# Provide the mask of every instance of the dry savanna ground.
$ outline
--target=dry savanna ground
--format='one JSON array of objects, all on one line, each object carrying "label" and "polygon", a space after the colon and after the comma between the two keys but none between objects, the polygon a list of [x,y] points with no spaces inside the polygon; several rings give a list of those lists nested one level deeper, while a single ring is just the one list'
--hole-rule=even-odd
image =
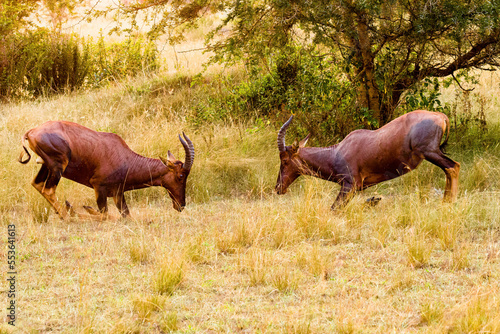
[{"label": "dry savanna ground", "polygon": [[[2,249],[7,249],[7,224],[17,225],[17,319],[15,328],[3,323],[0,333],[42,333],[46,332],[83,333],[235,333],[500,333],[500,189],[499,144],[475,145],[473,150],[450,144],[449,155],[462,164],[459,200],[454,204],[441,203],[444,173],[426,161],[414,172],[359,194],[342,211],[329,211],[339,186],[307,177],[293,185],[289,193],[280,197],[272,193],[279,166],[275,127],[245,123],[189,127],[189,110],[182,110],[182,101],[195,98],[190,88],[158,89],[151,77],[80,94],[72,94],[41,101],[0,105],[0,180],[0,212]],[[185,154],[176,136],[184,129],[196,147],[195,163],[188,180],[188,205],[182,213],[175,212],[163,189],[140,190],[127,194],[132,218],[99,222],[75,219],[63,222],[49,210],[45,200],[29,185],[39,167],[33,162],[21,166],[17,161],[22,133],[44,121],[57,119],[72,120],[94,129],[119,133],[134,150],[149,157],[165,156],[168,148],[181,160]],[[498,130],[498,78],[489,75],[482,78],[478,91],[484,96],[490,137]],[[69,200],[74,206],[95,205],[94,191],[64,179],[58,189],[59,198]],[[6,322],[6,269],[1,270],[1,322]],[[364,201],[371,196],[384,197],[378,206],[370,207]],[[6,252],[0,252],[1,268],[6,268]],[[110,200],[111,214],[118,216],[117,210]]]}]

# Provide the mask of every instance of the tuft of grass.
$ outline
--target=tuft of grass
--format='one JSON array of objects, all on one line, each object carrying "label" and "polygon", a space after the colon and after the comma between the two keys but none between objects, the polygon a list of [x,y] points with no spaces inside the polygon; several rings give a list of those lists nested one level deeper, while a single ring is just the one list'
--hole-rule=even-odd
[{"label": "tuft of grass", "polygon": [[143,264],[147,263],[150,257],[151,251],[151,250],[147,245],[143,237],[139,240],[135,239],[129,241],[128,246],[128,252],[131,260],[135,263]]},{"label": "tuft of grass", "polygon": [[319,238],[328,239],[333,237],[333,221],[332,212],[330,208],[333,202],[330,194],[333,183],[314,178],[309,177],[301,183],[302,191],[301,196],[296,199],[293,209],[295,213],[295,229],[300,237],[306,240]]},{"label": "tuft of grass", "polygon": [[178,315],[176,311],[170,311],[168,312],[164,312],[159,319],[157,319],[158,326],[161,331],[167,333],[175,332],[175,331],[179,330],[179,322]]},{"label": "tuft of grass", "polygon": [[267,255],[262,249],[255,247],[251,247],[244,257],[243,270],[248,274],[250,286],[254,286],[265,285],[267,281],[268,262]]},{"label": "tuft of grass", "polygon": [[238,249],[235,245],[233,239],[223,235],[219,235],[219,237],[216,237],[215,243],[217,248],[220,253],[228,255],[237,253]]},{"label": "tuft of grass", "polygon": [[297,255],[296,260],[299,267],[307,269],[313,276],[318,277],[325,277],[327,269],[326,268],[326,261],[324,256],[321,252],[321,248],[319,244],[315,243],[312,247],[304,247],[300,249]]},{"label": "tuft of grass", "polygon": [[496,297],[496,292],[492,294],[491,293],[479,295],[473,298],[464,305],[463,309],[457,312],[454,316],[452,322],[448,326],[447,333],[498,333],[500,330],[500,314],[498,311],[500,308],[500,302]]},{"label": "tuft of grass", "polygon": [[434,243],[426,237],[426,234],[421,232],[414,232],[409,236],[407,237],[405,242],[407,249],[407,262],[411,267],[416,268],[421,268],[429,264],[430,257],[434,248]]},{"label": "tuft of grass", "polygon": [[405,291],[412,287],[414,285],[415,281],[411,274],[411,273],[404,271],[398,271],[392,275],[392,279],[391,282],[392,282],[388,288],[388,292],[394,294],[398,292]]},{"label": "tuft of grass", "polygon": [[309,334],[314,333],[313,329],[311,327],[311,320],[309,317],[308,319],[304,319],[292,320],[288,321],[286,325],[284,327],[282,333],[285,334]]},{"label": "tuft of grass", "polygon": [[6,323],[2,323],[4,324],[0,324],[0,334],[12,334],[18,331],[18,330],[15,326],[9,325]]},{"label": "tuft of grass", "polygon": [[31,216],[34,222],[44,224],[48,222],[51,211],[54,212],[51,206],[45,198],[37,192],[35,194],[29,196],[29,204]]},{"label": "tuft of grass", "polygon": [[424,161],[417,169],[406,175],[398,182],[402,182],[404,186],[402,190],[403,194],[410,195],[412,200],[409,204],[410,206],[416,203],[427,203],[434,200],[434,196],[444,188],[444,173],[437,167],[426,161]]},{"label": "tuft of grass", "polygon": [[288,294],[296,291],[299,285],[299,276],[292,268],[282,267],[281,266],[276,268],[269,273],[269,280],[272,286],[280,292],[283,293]]},{"label": "tuft of grass", "polygon": [[251,222],[243,220],[234,227],[232,231],[228,232],[220,233],[216,238],[216,245],[220,252],[224,254],[233,254],[237,252],[241,249],[250,247],[254,244],[257,237],[257,232]]},{"label": "tuft of grass", "polygon": [[232,237],[232,241],[236,248],[247,248],[251,246],[254,242],[255,238],[255,234],[253,229],[249,226],[249,222],[243,221],[238,224],[233,232]]},{"label": "tuft of grass", "polygon": [[151,319],[154,314],[163,310],[164,304],[164,300],[161,295],[153,294],[154,295],[149,295],[145,297],[141,296],[136,296],[132,301],[132,308],[134,312],[140,320],[146,320]]},{"label": "tuft of grass", "polygon": [[290,226],[292,225],[288,220],[282,219],[274,219],[273,221],[264,226],[265,232],[269,239],[269,243],[271,247],[277,249],[281,249],[294,244],[299,241],[299,236],[295,229]]},{"label": "tuft of grass", "polygon": [[387,220],[383,220],[383,221],[378,223],[375,227],[374,236],[373,236],[375,243],[375,245],[381,248],[385,248],[387,245],[391,236],[392,230],[391,222]]},{"label": "tuft of grass", "polygon": [[451,270],[462,270],[470,266],[469,256],[470,252],[470,245],[467,243],[457,243],[451,252],[450,257],[449,266]]},{"label": "tuft of grass", "polygon": [[359,331],[353,321],[344,319],[345,320],[338,320],[335,325],[335,333],[344,334],[353,334],[359,332]]},{"label": "tuft of grass", "polygon": [[[210,242],[210,238],[208,234],[200,234],[184,242],[184,248],[183,252],[186,259],[195,264],[207,264],[211,263],[216,256],[216,251],[215,246]],[[227,252],[228,251],[226,247],[230,246],[221,245],[221,248]],[[219,251],[223,252],[222,250]]]},{"label": "tuft of grass", "polygon": [[156,273],[153,280],[153,288],[156,293],[164,295],[172,295],[181,285],[185,278],[185,264],[183,258],[174,258],[164,259],[160,261],[156,268]]},{"label": "tuft of grass", "polygon": [[142,333],[140,325],[137,323],[127,319],[128,320],[122,319],[120,319],[115,321],[112,326],[110,331],[111,333],[122,334],[137,334]]},{"label": "tuft of grass", "polygon": [[421,324],[424,324],[428,326],[439,323],[443,318],[445,311],[445,307],[442,303],[438,301],[439,302],[427,302],[422,305],[420,310]]},{"label": "tuft of grass", "polygon": [[469,167],[469,171],[465,174],[461,175],[460,186],[463,190],[474,191],[484,191],[498,188],[500,174],[497,167],[500,162],[499,158],[495,156],[487,154],[480,156],[475,156],[472,165]]},{"label": "tuft of grass", "polygon": [[459,239],[462,228],[459,222],[453,219],[446,222],[442,222],[437,229],[436,234],[439,242],[443,249],[446,250],[454,249],[458,239]]},{"label": "tuft of grass", "polygon": [[[394,203],[395,206],[393,210],[396,217],[395,222],[395,226],[401,228],[412,227],[417,226],[422,219],[422,209],[423,205],[418,199],[416,194],[412,192],[412,194],[405,196],[404,200],[400,200]],[[405,185],[402,189],[406,189],[409,187]]]}]

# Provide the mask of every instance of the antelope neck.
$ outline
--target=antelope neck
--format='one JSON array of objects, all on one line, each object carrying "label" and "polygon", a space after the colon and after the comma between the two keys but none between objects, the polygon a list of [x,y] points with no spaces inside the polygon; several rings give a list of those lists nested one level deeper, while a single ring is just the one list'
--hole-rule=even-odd
[{"label": "antelope neck", "polygon": [[335,154],[335,146],[331,146],[329,147],[304,147],[299,150],[299,156],[306,166],[305,171],[304,169],[303,174],[314,176],[327,180],[332,180],[336,173],[335,172],[333,164],[331,162]]}]

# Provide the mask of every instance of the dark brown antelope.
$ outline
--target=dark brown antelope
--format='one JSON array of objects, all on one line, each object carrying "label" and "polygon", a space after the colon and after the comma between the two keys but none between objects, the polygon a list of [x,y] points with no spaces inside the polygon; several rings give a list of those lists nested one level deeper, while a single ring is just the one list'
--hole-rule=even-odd
[{"label": "dark brown antelope", "polygon": [[[378,183],[398,177],[414,169],[425,159],[442,169],[446,176],[446,183],[444,195],[444,201],[453,202],[457,199],[460,164],[445,156],[442,150],[448,139],[449,133],[449,121],[446,115],[436,112],[417,110],[399,117],[377,130],[356,130],[352,132],[339,144],[328,147],[305,147],[309,135],[297,144],[290,146],[285,146],[285,134],[292,121],[293,116],[283,125],[278,134],[278,145],[281,163],[278,179],[275,188],[278,194],[284,194],[291,183],[301,175],[309,175],[339,183],[341,187],[340,191],[332,206],[332,210],[348,202],[354,192],[363,190]],[[446,137],[440,146],[441,139],[446,131]]]},{"label": "dark brown antelope", "polygon": [[[130,215],[124,196],[125,191],[154,186],[160,186],[165,187],[173,202],[173,207],[178,211],[182,211],[185,205],[185,197],[186,181],[191,169],[194,158],[194,146],[188,137],[183,133],[185,140],[179,135],[180,140],[187,156],[184,163],[178,160],[168,151],[167,159],[155,159],[143,157],[131,150],[121,137],[115,134],[95,131],[75,123],[63,121],[50,121],[26,132],[23,138],[23,150],[18,161],[25,165],[32,157],[25,145],[26,141],[33,152],[38,155],[37,162],[42,165],[32,184],[49,202],[61,218],[65,219],[72,211],[68,201],[64,207],[58,202],[55,192],[61,176],[94,189],[99,212],[86,207],[90,213],[98,214],[105,218],[107,213],[107,198],[112,197],[122,216]],[[23,160],[24,153],[28,155],[27,159]]]}]

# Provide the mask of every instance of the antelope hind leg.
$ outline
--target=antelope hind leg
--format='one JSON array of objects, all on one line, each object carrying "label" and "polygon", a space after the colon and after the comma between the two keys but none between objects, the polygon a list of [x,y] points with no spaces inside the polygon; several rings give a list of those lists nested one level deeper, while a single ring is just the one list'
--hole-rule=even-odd
[{"label": "antelope hind leg", "polygon": [[457,200],[458,192],[459,175],[460,169],[460,164],[456,162],[456,165],[452,168],[447,168],[444,170],[446,175],[446,183],[444,196],[443,201],[448,202],[454,202]]},{"label": "antelope hind leg", "polygon": [[456,201],[458,193],[458,181],[460,168],[460,164],[447,157],[443,153],[439,151],[440,152],[428,152],[424,153],[425,159],[437,166],[441,168],[444,172],[446,176],[446,183],[444,195],[443,200],[445,202],[452,202]]},{"label": "antelope hind leg", "polygon": [[59,202],[55,193],[58,184],[62,175],[62,171],[52,171],[45,165],[43,165],[37,175],[32,182],[32,186],[49,202],[61,219],[66,219],[68,216],[68,210],[66,206],[62,206]]}]

